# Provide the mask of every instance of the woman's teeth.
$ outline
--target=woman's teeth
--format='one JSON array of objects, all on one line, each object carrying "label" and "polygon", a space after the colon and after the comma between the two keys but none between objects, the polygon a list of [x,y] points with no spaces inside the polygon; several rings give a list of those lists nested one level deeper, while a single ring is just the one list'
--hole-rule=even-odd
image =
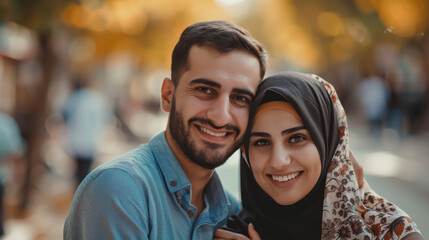
[{"label": "woman's teeth", "polygon": [[215,133],[205,128],[201,127],[200,126],[200,130],[212,136],[219,137],[227,136],[225,135],[228,133],[224,132],[226,133]]},{"label": "woman's teeth", "polygon": [[296,178],[300,173],[301,172],[297,172],[289,175],[283,176],[277,176],[271,175],[272,179],[275,181],[282,182],[290,180]]}]

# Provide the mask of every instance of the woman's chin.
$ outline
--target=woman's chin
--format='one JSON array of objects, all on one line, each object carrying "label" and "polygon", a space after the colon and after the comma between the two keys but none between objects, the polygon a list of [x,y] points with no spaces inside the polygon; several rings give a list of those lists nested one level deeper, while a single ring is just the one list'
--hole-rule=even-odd
[{"label": "woman's chin", "polygon": [[278,204],[284,206],[286,206],[294,204],[299,201],[297,200],[292,200],[292,202],[290,198],[288,199],[280,198],[282,199],[278,198],[274,198],[273,196],[269,196]]}]

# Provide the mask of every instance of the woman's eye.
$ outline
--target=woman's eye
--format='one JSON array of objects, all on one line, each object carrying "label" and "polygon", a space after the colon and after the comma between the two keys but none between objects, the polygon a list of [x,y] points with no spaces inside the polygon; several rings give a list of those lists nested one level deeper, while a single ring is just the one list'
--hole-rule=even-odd
[{"label": "woman's eye", "polygon": [[299,143],[304,141],[307,139],[304,136],[300,135],[293,135],[295,136],[291,136],[289,139],[289,142],[292,143]]},{"label": "woman's eye", "polygon": [[264,146],[269,145],[269,141],[264,139],[259,139],[261,140],[257,140],[253,142],[253,145],[256,146]]}]

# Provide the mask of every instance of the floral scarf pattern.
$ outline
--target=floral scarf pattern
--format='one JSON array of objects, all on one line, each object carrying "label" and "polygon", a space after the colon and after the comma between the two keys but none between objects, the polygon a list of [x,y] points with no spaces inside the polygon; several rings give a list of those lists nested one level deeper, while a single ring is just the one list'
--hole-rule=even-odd
[{"label": "floral scarf pattern", "polygon": [[383,239],[387,240],[392,239],[400,239],[411,233],[416,232],[421,234],[415,222],[402,210],[394,204],[388,201],[373,191],[365,181],[363,188],[359,188],[349,155],[349,141],[348,130],[345,111],[341,104],[337,94],[334,88],[331,84],[314,74],[310,74],[311,77],[323,83],[331,98],[335,108],[340,136],[340,140],[328,171],[326,181],[324,196],[322,224],[322,239]]}]

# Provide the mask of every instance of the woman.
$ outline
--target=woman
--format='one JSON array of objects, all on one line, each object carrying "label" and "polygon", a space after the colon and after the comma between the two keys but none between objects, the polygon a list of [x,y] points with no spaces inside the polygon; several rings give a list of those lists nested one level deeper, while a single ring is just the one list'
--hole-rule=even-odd
[{"label": "woman", "polygon": [[[392,203],[379,196],[365,183],[362,189],[359,189],[349,155],[348,131],[345,112],[333,87],[318,76],[292,72],[287,72],[269,77],[261,83],[251,109],[249,127],[245,140],[243,154],[241,161],[241,182],[243,210],[227,222],[226,229],[249,236],[248,231],[258,240],[258,233],[262,239],[419,239],[423,239],[416,225],[405,212]],[[240,239],[241,235],[229,233],[219,229],[215,234],[215,239]]]}]

